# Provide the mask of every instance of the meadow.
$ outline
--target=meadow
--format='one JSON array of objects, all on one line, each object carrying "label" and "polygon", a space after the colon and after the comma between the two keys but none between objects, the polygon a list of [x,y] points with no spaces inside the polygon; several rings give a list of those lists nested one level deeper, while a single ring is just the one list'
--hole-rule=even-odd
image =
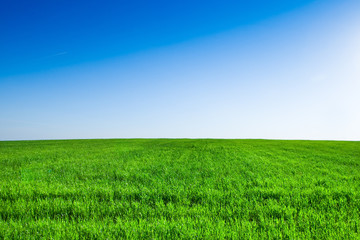
[{"label": "meadow", "polygon": [[110,139],[104,140],[0,141],[0,239],[360,239],[360,142],[327,141],[243,140],[187,139]]}]

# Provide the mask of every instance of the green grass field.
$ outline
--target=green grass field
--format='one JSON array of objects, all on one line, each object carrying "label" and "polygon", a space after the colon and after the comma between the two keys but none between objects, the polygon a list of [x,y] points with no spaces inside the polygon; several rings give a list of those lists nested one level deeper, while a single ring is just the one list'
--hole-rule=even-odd
[{"label": "green grass field", "polygon": [[0,239],[117,239],[121,238],[158,239],[360,239],[360,142],[322,141],[229,140],[142,139],[124,140],[84,140],[26,141],[0,142]]}]

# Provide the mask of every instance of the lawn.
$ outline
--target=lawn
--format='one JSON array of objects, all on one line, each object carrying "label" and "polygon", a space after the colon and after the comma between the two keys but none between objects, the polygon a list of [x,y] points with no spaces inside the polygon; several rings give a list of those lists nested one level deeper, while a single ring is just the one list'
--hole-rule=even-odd
[{"label": "lawn", "polygon": [[0,239],[134,239],[335,239],[360,239],[360,142],[330,141],[236,140],[194,139],[111,139],[101,140],[0,141]]}]

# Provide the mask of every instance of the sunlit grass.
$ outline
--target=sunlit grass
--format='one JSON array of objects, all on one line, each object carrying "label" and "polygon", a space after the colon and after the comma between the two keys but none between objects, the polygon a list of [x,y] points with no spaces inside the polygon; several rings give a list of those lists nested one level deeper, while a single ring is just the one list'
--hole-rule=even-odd
[{"label": "sunlit grass", "polygon": [[40,239],[73,239],[81,238],[90,239],[147,238],[176,239],[180,238],[189,239],[199,238],[206,239],[240,238],[245,239],[351,239],[360,238],[360,142],[310,141],[230,140],[172,140],[168,139],[152,140],[141,139],[125,140],[79,140],[0,142],[0,239]]}]

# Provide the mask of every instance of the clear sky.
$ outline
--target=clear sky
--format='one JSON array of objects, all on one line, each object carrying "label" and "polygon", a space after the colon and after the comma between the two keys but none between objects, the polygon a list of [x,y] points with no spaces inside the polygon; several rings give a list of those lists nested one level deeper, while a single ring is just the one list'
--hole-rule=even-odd
[{"label": "clear sky", "polygon": [[123,1],[78,1],[58,0],[48,1],[2,0],[0,7],[0,140],[31,139],[108,138],[243,138],[360,140],[360,2],[356,0],[317,0],[193,1]]}]

